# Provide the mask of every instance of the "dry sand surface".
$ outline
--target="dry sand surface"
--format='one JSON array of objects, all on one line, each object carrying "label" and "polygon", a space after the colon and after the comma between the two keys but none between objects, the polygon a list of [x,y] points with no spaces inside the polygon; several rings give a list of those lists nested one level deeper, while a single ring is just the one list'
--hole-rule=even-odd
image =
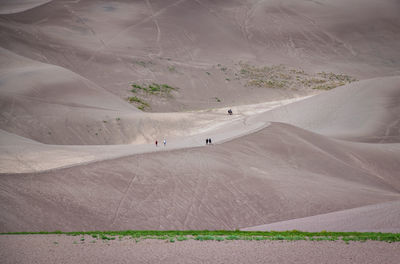
[{"label": "dry sand surface", "polygon": [[310,232],[319,232],[322,230],[345,232],[378,232],[395,233],[400,231],[400,201],[394,201],[381,204],[376,204],[358,208],[334,212],[326,214],[291,220],[264,225],[241,229],[245,231],[265,231],[272,230],[277,231],[294,230],[298,230]]},{"label": "dry sand surface", "polygon": [[0,10],[0,14],[9,14],[22,12],[38,6],[42,5],[51,1],[53,0],[1,0]]},{"label": "dry sand surface", "polygon": [[336,88],[328,93],[320,96],[315,96],[303,102],[294,103],[278,109],[264,113],[262,118],[272,121],[276,121],[288,123],[325,135],[352,141],[370,142],[374,143],[378,142],[383,143],[400,142],[400,76],[378,78],[365,80],[350,84],[345,87]]},{"label": "dry sand surface", "polygon": [[[391,0],[287,0],[247,1],[171,0],[124,1],[0,0],[0,232],[57,230],[70,231],[140,229],[281,229],[399,232],[400,170],[400,2]],[[73,244],[74,237],[52,236],[0,236],[0,260],[6,263],[88,262],[199,263],[398,263],[399,243],[287,242],[195,242],[168,243],[152,240],[135,243],[131,240]],[[213,145],[205,146],[205,138],[213,138]],[[226,115],[230,107],[234,114]],[[153,146],[157,138],[160,146]],[[161,143],[166,137],[167,145]]]},{"label": "dry sand surface", "polygon": [[[270,111],[249,110],[249,106],[238,108],[238,116],[229,116],[216,110],[204,113],[233,119],[201,134],[170,142],[165,146],[155,147],[153,143],[145,145],[93,146],[91,150],[87,147],[41,145],[26,139],[10,136],[10,140],[3,140],[4,149],[11,151],[9,155],[3,155],[3,163],[14,161],[26,166],[25,171],[35,171],[52,167],[41,161],[39,166],[29,166],[28,149],[41,152],[53,149],[47,156],[56,156],[47,163],[59,166],[98,160],[98,162],[45,172],[18,174],[3,174],[0,181],[3,190],[8,190],[0,193],[2,214],[0,221],[0,231],[81,230],[104,229],[236,229],[323,214],[375,204],[400,200],[400,143],[377,143],[387,138],[373,125],[380,121],[383,128],[397,122],[398,105],[392,102],[398,100],[397,78],[388,78],[380,90],[378,103],[370,98],[379,93],[371,88],[377,79],[346,86]],[[269,123],[269,115],[274,112],[299,113],[314,104],[321,115],[332,110],[336,114],[333,120],[342,130],[346,130],[348,116],[361,115],[369,99],[374,105],[376,116],[367,111],[371,125],[365,123],[363,129],[357,130],[361,138],[366,130],[377,139],[374,143],[353,142],[353,136],[340,140],[282,123]],[[355,219],[363,230],[396,230],[397,214],[390,214],[391,206],[382,208],[381,213],[391,217],[386,225],[376,226],[375,222],[362,217],[354,218],[349,214],[348,219]],[[315,118],[310,113],[310,119],[327,131],[333,133],[337,131],[321,118]],[[204,139],[211,134],[217,144],[204,148]],[[340,228],[347,230],[357,225],[345,220]],[[328,106],[329,98],[335,98],[334,108]],[[399,138],[395,128],[391,133],[393,139]],[[77,160],[71,160],[73,153],[80,153]],[[346,89],[353,93],[359,96],[347,96]],[[106,160],[135,153],[138,155]],[[347,114],[337,111],[347,107]],[[40,154],[31,160],[34,165]],[[213,119],[217,125],[221,119]],[[18,142],[19,146],[8,142]],[[294,106],[296,111],[289,110]]]},{"label": "dry sand surface", "polygon": [[[174,114],[169,113],[122,117],[123,121],[112,120],[108,123],[100,122],[100,131],[111,136],[109,137],[103,135],[104,140],[120,140],[126,135],[121,135],[114,125],[118,128],[125,126],[124,131],[137,132],[130,135],[136,139],[129,144],[107,145],[55,145],[45,144],[4,131],[0,130],[0,173],[18,173],[42,171],[86,163],[136,154],[181,148],[204,146],[205,138],[213,137],[214,143],[221,143],[261,129],[269,125],[269,121],[256,119],[252,122],[248,119],[252,116],[308,97],[297,98],[251,105],[243,105],[234,107],[235,114],[231,117],[226,114],[228,109],[221,108],[188,113]],[[161,143],[162,138],[168,138],[168,148],[154,148],[154,140],[158,139]],[[62,131],[57,137],[64,141],[69,139],[65,138],[72,130]],[[140,127],[132,127],[132,123],[136,126],[138,122]],[[77,126],[73,130],[77,132]],[[89,138],[94,136],[89,134]]]},{"label": "dry sand surface", "polygon": [[[158,230],[216,229],[338,231],[400,232],[400,2],[392,0],[233,0],[229,1],[185,0],[106,1],[102,0],[0,0],[0,232],[41,231],[73,231],[143,229]],[[84,242],[78,237],[59,235],[0,235],[0,263],[397,263],[400,258],[400,243],[364,242],[313,242],[241,241],[207,242],[189,241],[172,243],[156,240],[95,241],[86,235]],[[213,144],[205,146],[205,138],[212,138]],[[233,109],[233,115],[227,115],[227,109]]]},{"label": "dry sand surface", "polygon": [[0,180],[2,189],[8,191],[0,193],[2,211],[7,213],[0,216],[0,231],[80,230],[135,229],[234,229],[326,213],[400,199],[400,179],[397,174],[400,169],[400,144],[381,144],[353,143],[335,140],[289,125],[273,123],[267,128],[222,144],[205,147],[149,153],[40,173],[14,174],[3,174]]},{"label": "dry sand surface", "polygon": [[84,242],[80,242],[80,237],[74,237],[50,235],[42,236],[19,236],[0,236],[0,256],[3,264],[26,263],[146,263],[301,263],[328,263],[358,263],[362,264],[373,263],[392,264],[397,263],[400,256],[400,243],[366,242],[351,242],[347,244],[341,241],[333,242],[321,242],[299,241],[295,242],[239,241],[210,242],[188,241],[171,243],[157,240],[146,240],[136,243],[133,239],[109,242],[97,241],[90,243],[93,239],[87,235]]},{"label": "dry sand surface", "polygon": [[[53,1],[22,12],[0,16],[0,46],[17,54],[34,60],[62,67],[76,73],[125,100],[129,93],[129,84],[147,82],[165,83],[181,88],[173,99],[150,97],[145,99],[151,103],[153,111],[175,111],[214,107],[220,105],[214,98],[221,98],[224,105],[246,104],[286,98],[311,92],[307,90],[262,89],[244,86],[244,80],[237,80],[232,72],[241,70],[238,64],[241,60],[256,65],[285,65],[317,72],[323,71],[349,74],[361,79],[399,74],[400,53],[398,47],[400,36],[399,2],[390,0],[312,1],[299,0],[239,1],[170,0],[156,1],[115,1],[88,0],[84,1]],[[46,2],[40,1],[18,0],[15,4],[25,2],[25,6]]]}]

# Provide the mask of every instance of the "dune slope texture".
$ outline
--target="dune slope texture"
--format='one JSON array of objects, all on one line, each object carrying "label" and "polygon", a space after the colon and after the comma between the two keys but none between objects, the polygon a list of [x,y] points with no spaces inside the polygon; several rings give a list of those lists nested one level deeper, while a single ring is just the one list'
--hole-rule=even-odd
[{"label": "dune slope texture", "polygon": [[353,144],[334,140],[288,125],[275,123],[264,130],[224,144],[208,147],[140,155],[38,174],[2,175],[1,183],[6,192],[1,192],[2,210],[9,213],[1,215],[1,231],[43,230],[136,229],[231,229],[320,214],[399,199],[400,181],[398,174],[400,167],[400,145],[387,146],[383,145]]},{"label": "dune slope texture", "polygon": [[400,76],[395,77],[377,78],[360,81],[347,86],[334,89],[324,96],[316,96],[303,102],[298,102],[272,111],[266,112],[264,118],[273,121],[277,121],[289,123],[306,129],[326,135],[347,140],[365,142],[379,142],[381,143],[400,142]]},{"label": "dune slope texture", "polygon": [[[284,229],[399,232],[400,166],[400,2],[391,0],[320,0],[214,1],[208,0],[82,1],[6,0],[0,6],[0,232],[56,230],[189,229],[249,229],[253,230]],[[214,144],[206,145],[205,138],[212,138]]]}]

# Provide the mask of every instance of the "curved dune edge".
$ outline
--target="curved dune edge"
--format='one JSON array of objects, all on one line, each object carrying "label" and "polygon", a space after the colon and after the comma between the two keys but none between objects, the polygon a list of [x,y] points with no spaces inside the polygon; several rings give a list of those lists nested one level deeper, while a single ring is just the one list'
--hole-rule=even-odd
[{"label": "curved dune edge", "polygon": [[[398,47],[400,40],[399,2],[391,0],[333,0],[207,1],[163,0],[131,1],[77,0],[55,1],[39,6],[40,0],[4,0],[6,10],[13,12],[12,4],[25,12],[0,14],[0,167],[3,172],[0,177],[0,231],[162,229],[234,229],[318,216],[319,222],[327,228],[354,227],[358,221],[364,229],[397,228],[398,210],[391,207],[391,202],[400,201],[400,55]],[[297,85],[288,90],[283,83],[275,83],[279,89],[255,87],[247,81],[239,62],[260,66],[296,68],[295,73],[326,73],[335,79],[363,80],[322,93],[328,86]],[[134,107],[130,84],[143,82],[165,83],[177,88],[171,98],[157,97],[135,89],[157,114],[143,113]],[[243,106],[234,108],[234,116],[228,116],[225,109],[183,112],[187,110],[203,109],[298,97],[317,93],[321,95],[270,111],[276,105]],[[324,216],[332,212],[342,226],[337,226]],[[167,146],[154,147],[154,140],[167,138]],[[383,222],[370,212],[388,215],[388,222]],[[205,138],[213,138],[213,145],[205,147]],[[254,84],[264,82],[257,77]]]},{"label": "curved dune edge", "polygon": [[400,201],[395,201],[391,202],[360,207],[326,214],[325,214],[290,220],[274,223],[245,228],[242,228],[243,231],[265,231],[272,230],[276,231],[297,230],[311,232],[319,232],[323,230],[329,231],[346,232],[375,232],[396,233],[400,233]]},{"label": "curved dune edge", "polygon": [[[169,135],[167,148],[155,148],[154,142],[110,145],[55,145],[45,144],[4,131],[0,129],[0,173],[21,173],[38,172],[86,164],[99,161],[118,158],[131,155],[161,151],[205,146],[205,138],[212,138],[214,144],[222,143],[257,131],[268,126],[269,122],[265,120],[248,121],[250,117],[293,102],[310,98],[304,97],[258,104],[238,106],[234,107],[235,114],[227,117],[226,108],[179,114],[174,113],[156,114],[143,114],[139,113],[134,116],[143,115],[147,122],[151,122],[155,125],[164,119],[165,123],[162,128],[165,135]],[[141,119],[124,116],[124,120],[128,119],[133,123],[138,123]],[[179,135],[171,129],[175,126],[180,127]],[[152,136],[161,143],[162,137]],[[170,133],[166,131],[170,129]]]},{"label": "curved dune edge", "polygon": [[316,215],[368,205],[400,200],[400,180],[397,176],[400,169],[400,144],[365,144],[334,140],[293,126],[281,123],[272,123],[268,127],[225,143],[201,148],[191,148],[142,154],[39,173],[1,174],[0,185],[8,191],[0,193],[0,207],[3,213],[0,217],[0,232],[55,230],[71,231],[78,230],[117,230],[132,229],[136,230],[209,229],[232,229]]},{"label": "curved dune edge", "polygon": [[52,1],[53,0],[3,0],[1,1],[0,10],[0,14],[13,14],[23,12],[36,7],[43,5]]},{"label": "curved dune edge", "polygon": [[339,87],[314,97],[302,102],[298,102],[264,113],[262,118],[272,121],[288,123],[314,132],[328,136],[351,141],[367,142],[374,143],[393,143],[400,142],[400,104],[398,103],[400,99],[400,76],[392,76],[358,81],[345,86]]},{"label": "curved dune edge", "polygon": [[[27,145],[21,141],[12,145],[2,143],[14,140],[11,133],[1,132],[1,140],[2,155],[0,155],[1,173],[14,173],[35,172],[58,168],[71,166],[136,154],[152,152],[159,150],[154,148],[153,140],[168,136],[168,150],[183,148],[205,146],[204,139],[210,137],[214,138],[214,143],[219,143],[251,133],[264,127],[271,121],[287,122],[315,132],[330,136],[334,136],[349,141],[362,141],[368,138],[367,142],[371,141],[376,143],[397,142],[400,138],[397,127],[400,126],[399,116],[400,106],[394,103],[400,94],[400,77],[388,77],[367,80],[340,87],[328,92],[314,96],[259,104],[233,107],[235,115],[231,117],[226,115],[226,108],[178,114],[174,113],[152,114],[134,113],[135,119],[130,115],[124,116],[125,123],[130,124],[123,130],[134,129],[134,135],[145,134],[148,138],[143,138],[143,142],[131,142],[136,144],[96,146],[78,146],[35,144],[31,143]],[[150,130],[143,128],[135,130],[136,124],[144,123],[144,120],[159,131],[164,131],[163,135],[151,134]],[[122,129],[120,124],[114,120],[116,128]],[[68,137],[68,131],[64,131],[65,137]],[[379,89],[374,88],[379,85]]]}]

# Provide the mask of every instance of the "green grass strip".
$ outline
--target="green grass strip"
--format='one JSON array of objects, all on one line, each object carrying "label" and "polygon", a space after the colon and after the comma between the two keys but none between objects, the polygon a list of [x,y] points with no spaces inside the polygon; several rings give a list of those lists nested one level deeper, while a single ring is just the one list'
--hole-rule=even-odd
[{"label": "green grass strip", "polygon": [[334,241],[341,240],[346,242],[353,241],[369,241],[400,242],[400,233],[385,233],[363,232],[329,232],[325,231],[319,232],[304,232],[295,230],[289,231],[272,231],[262,232],[262,231],[216,230],[212,231],[208,230],[186,230],[182,231],[174,230],[165,231],[147,230],[124,230],[122,231],[87,231],[67,232],[57,231],[49,232],[45,231],[39,232],[16,232],[0,233],[0,235],[33,235],[62,234],[74,236],[85,235],[89,235],[95,238],[106,240],[114,240],[116,236],[121,237],[128,237],[140,239],[157,239],[182,241],[192,239],[202,241],[210,240],[213,241],[236,240],[273,240],[296,241],[300,240],[315,241]]}]

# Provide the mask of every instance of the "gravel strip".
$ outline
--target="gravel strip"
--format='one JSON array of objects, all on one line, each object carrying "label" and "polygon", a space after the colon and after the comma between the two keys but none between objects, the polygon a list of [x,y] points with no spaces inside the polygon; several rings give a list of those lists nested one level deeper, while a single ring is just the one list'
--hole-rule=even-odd
[{"label": "gravel strip", "polygon": [[347,244],[342,241],[331,242],[325,241],[316,242],[306,241],[225,241],[221,242],[213,241],[197,241],[191,240],[173,243],[162,240],[144,240],[137,242],[133,239],[126,238],[109,241],[96,240],[89,236],[85,236],[82,242],[80,236],[50,235],[9,235],[0,237],[0,259],[3,264],[12,263],[112,263],[245,263],[361,263],[397,263],[400,258],[400,243],[391,243],[371,241],[365,242],[351,242]]}]

